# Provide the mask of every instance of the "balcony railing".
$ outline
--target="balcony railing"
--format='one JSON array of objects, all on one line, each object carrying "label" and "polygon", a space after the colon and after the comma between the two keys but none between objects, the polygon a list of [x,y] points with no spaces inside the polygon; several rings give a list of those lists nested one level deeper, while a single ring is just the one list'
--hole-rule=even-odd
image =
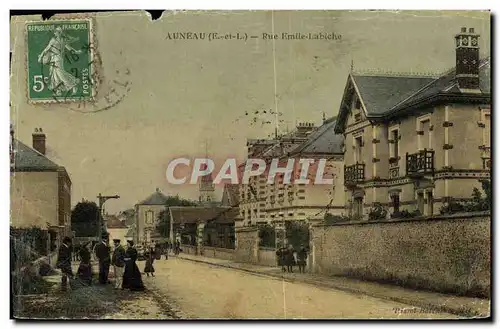
[{"label": "balcony railing", "polygon": [[355,185],[365,180],[365,164],[356,163],[356,164],[344,167],[344,184],[347,185]]},{"label": "balcony railing", "polygon": [[407,175],[413,176],[417,175],[434,174],[434,151],[425,149],[413,154],[406,153],[406,171]]}]

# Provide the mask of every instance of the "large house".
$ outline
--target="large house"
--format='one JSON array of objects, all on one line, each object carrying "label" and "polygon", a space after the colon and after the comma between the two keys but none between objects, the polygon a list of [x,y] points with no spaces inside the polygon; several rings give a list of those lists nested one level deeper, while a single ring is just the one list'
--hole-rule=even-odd
[{"label": "large house", "polygon": [[490,178],[490,113],[491,105],[490,82],[490,59],[479,59],[478,35],[472,29],[463,28],[455,37],[456,47],[456,67],[439,76],[409,76],[349,74],[342,99],[335,131],[345,135],[345,176],[346,208],[354,215],[366,218],[369,209],[377,204],[389,207],[393,214],[404,210],[413,211],[417,210],[423,215],[439,214],[440,207],[451,200],[463,201],[471,197],[473,187],[481,188],[480,179]]},{"label": "large house", "polygon": [[17,228],[23,228],[36,227],[55,232],[59,236],[71,236],[71,180],[65,168],[55,163],[46,156],[46,136],[40,127],[32,135],[32,148],[13,137],[15,132],[11,129],[11,173],[10,179],[11,189],[10,193],[11,199],[11,226]]},{"label": "large house", "polygon": [[[161,236],[158,230],[159,218],[160,212],[168,210],[166,205],[168,200],[166,195],[165,195],[157,188],[155,192],[142,201],[135,205],[135,233],[133,236],[135,243],[143,245],[148,245],[161,240]],[[126,238],[130,238],[130,234],[126,234]]]},{"label": "large house", "polygon": [[106,229],[110,236],[110,242],[114,239],[120,239],[122,244],[124,244],[127,239],[126,238],[126,234],[128,233],[129,229],[124,220],[120,220],[117,215],[106,215],[105,217]]}]

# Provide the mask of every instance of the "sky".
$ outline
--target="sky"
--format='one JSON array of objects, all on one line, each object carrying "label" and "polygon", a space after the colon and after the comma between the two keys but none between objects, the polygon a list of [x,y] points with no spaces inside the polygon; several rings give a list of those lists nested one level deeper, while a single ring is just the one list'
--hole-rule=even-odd
[{"label": "sky", "polygon": [[[197,186],[187,185],[175,186],[168,183],[165,174],[168,162],[178,157],[210,157],[220,164],[228,157],[245,159],[247,138],[264,138],[273,134],[276,122],[275,112],[282,112],[277,121],[280,134],[292,130],[299,121],[320,124],[324,113],[328,118],[337,114],[349,71],[386,73],[391,72],[420,72],[436,74],[453,67],[455,60],[454,36],[463,27],[473,27],[480,35],[480,53],[482,57],[490,55],[490,17],[488,12],[426,11],[413,12],[345,11],[240,11],[233,12],[201,11],[197,12],[165,12],[160,19],[153,21],[146,12],[96,13],[93,34],[96,53],[96,73],[100,81],[95,104],[32,104],[28,102],[27,91],[25,21],[41,20],[36,16],[19,17],[11,19],[11,118],[17,138],[30,146],[33,129],[41,126],[47,137],[47,156],[60,165],[65,166],[72,180],[72,200],[73,206],[83,198],[94,200],[98,194],[119,194],[122,198],[106,202],[106,211],[115,212],[132,207],[159,188],[165,194],[198,199]],[[172,40],[167,37],[176,32],[184,32],[253,35],[258,37],[245,40]],[[278,33],[335,33],[337,40],[263,40],[263,34]]]}]

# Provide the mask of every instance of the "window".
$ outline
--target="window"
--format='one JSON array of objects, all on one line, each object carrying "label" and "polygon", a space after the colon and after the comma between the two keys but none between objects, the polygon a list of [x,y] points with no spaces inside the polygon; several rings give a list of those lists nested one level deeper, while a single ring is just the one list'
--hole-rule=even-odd
[{"label": "window", "polygon": [[427,213],[425,215],[429,216],[433,215],[433,195],[432,191],[428,191],[426,192],[427,196]]},{"label": "window", "polygon": [[145,223],[151,225],[152,225],[154,220],[154,212],[152,210],[148,210],[145,215]]},{"label": "window", "polygon": [[418,192],[417,195],[417,211],[418,209],[421,214],[424,214],[424,205],[425,207],[424,198],[424,193],[422,192]]},{"label": "window", "polygon": [[417,133],[418,131],[417,140],[417,146],[419,150],[428,149],[432,149],[432,130],[431,117],[429,113],[424,116],[417,118]]},{"label": "window", "polygon": [[395,129],[390,132],[390,138],[393,142],[391,143],[390,156],[392,158],[396,158],[396,160],[399,156],[399,130],[397,129]]},{"label": "window", "polygon": [[422,147],[427,149],[431,148],[431,146],[429,142],[429,136],[430,120],[426,120],[421,122],[421,131],[423,131],[422,139]]},{"label": "window", "polygon": [[390,196],[392,201],[393,212],[396,213],[400,211],[400,199],[399,194],[394,194]]},{"label": "window", "polygon": [[484,117],[484,126],[485,124],[484,133],[484,144],[486,147],[490,147],[491,133],[491,129],[490,131],[491,126],[490,113],[486,113]]},{"label": "window", "polygon": [[362,216],[363,212],[363,197],[357,197],[355,198],[354,199],[354,209],[353,209],[355,217],[356,216]]},{"label": "window", "polygon": [[355,102],[355,109],[361,109],[361,102],[359,98],[357,98]]},{"label": "window", "polygon": [[355,138],[355,159],[354,159],[356,163],[360,162],[360,163],[362,162],[362,158],[363,152],[362,153],[363,144],[363,140],[362,136],[360,136]]},{"label": "window", "polygon": [[482,146],[480,146],[482,150],[482,154],[481,156],[483,164],[483,169],[490,169],[491,163],[491,149],[490,151],[491,143],[491,124],[490,109],[486,108],[487,109],[481,109],[481,121],[483,129],[482,128],[483,135],[483,139]]}]

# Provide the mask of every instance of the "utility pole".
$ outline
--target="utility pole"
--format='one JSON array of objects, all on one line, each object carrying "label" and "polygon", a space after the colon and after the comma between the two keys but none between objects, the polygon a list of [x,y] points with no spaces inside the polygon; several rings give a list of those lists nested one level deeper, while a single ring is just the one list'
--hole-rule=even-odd
[{"label": "utility pole", "polygon": [[98,200],[99,210],[98,215],[99,213],[98,223],[99,221],[98,230],[98,238],[101,243],[102,241],[102,227],[103,223],[102,219],[103,219],[102,209],[105,202],[109,199],[119,199],[120,197],[119,195],[109,196],[104,196],[99,193],[98,197],[97,195]]}]

